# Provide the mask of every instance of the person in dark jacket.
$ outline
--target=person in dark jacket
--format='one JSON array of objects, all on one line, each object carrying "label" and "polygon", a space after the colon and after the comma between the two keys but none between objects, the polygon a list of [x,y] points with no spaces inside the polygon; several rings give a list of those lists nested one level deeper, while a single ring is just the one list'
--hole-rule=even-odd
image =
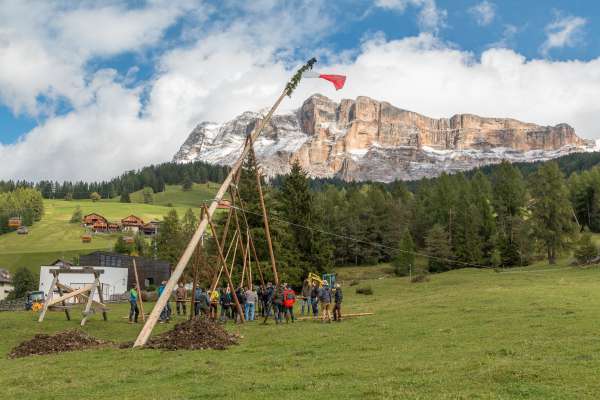
[{"label": "person in dark jacket", "polygon": [[327,281],[324,281],[323,286],[319,290],[319,299],[320,305],[322,312],[322,322],[327,321],[329,324],[331,321],[331,309],[332,295],[331,290]]},{"label": "person in dark jacket", "polygon": [[313,282],[310,297],[311,297],[311,301],[313,316],[316,320],[318,317],[319,310],[318,305],[318,300],[319,288],[316,283]]},{"label": "person in dark jacket", "polygon": [[[245,307],[245,293],[243,288],[239,287],[236,291],[236,296],[240,305],[242,311],[242,313]],[[234,301],[233,303],[232,301],[232,313],[234,322],[237,322],[239,317],[241,323],[241,321],[242,317],[238,315],[238,311],[237,306]]]},{"label": "person in dark jacket", "polygon": [[208,315],[209,311],[209,304],[210,302],[207,296],[207,293],[203,292],[201,287],[197,287],[194,296],[194,315],[197,316],[201,315],[201,313]]},{"label": "person in dark jacket", "polygon": [[271,282],[269,282],[263,293],[263,301],[264,319],[263,324],[266,324],[268,319],[271,314],[273,306],[273,304],[274,290],[272,285]]},{"label": "person in dark jacket", "polygon": [[334,302],[333,317],[334,321],[340,322],[342,318],[341,311],[341,307],[343,299],[343,294],[342,289],[340,284],[338,283],[336,286],[334,296]]},{"label": "person in dark jacket", "polygon": [[220,301],[221,309],[221,313],[220,318],[222,322],[224,322],[231,317],[231,310],[232,296],[229,286],[225,289],[221,289]]}]

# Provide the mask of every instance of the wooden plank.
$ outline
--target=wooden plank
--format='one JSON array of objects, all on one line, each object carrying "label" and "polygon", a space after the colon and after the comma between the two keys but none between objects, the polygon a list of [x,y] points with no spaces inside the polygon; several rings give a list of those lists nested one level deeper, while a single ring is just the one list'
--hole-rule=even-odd
[{"label": "wooden plank", "polygon": [[48,306],[58,303],[86,292],[91,290],[94,286],[94,284],[90,284],[66,294],[66,295],[61,296],[49,302]]},{"label": "wooden plank", "polygon": [[[98,295],[99,299],[102,303],[104,302],[101,284],[99,277],[99,274],[96,275],[97,285]],[[107,312],[106,314],[107,309],[104,307],[102,310],[103,320],[106,321],[107,321]],[[90,298],[93,298],[93,296],[90,296]]]},{"label": "wooden plank", "polygon": [[[68,293],[69,293],[76,290],[66,285],[64,285],[59,282],[58,281],[57,286],[58,287],[59,287],[64,291]],[[102,302],[97,302],[99,301],[92,300],[93,306],[96,307],[107,309],[107,305]],[[78,295],[86,300],[88,299],[88,295],[82,294]]]},{"label": "wooden plank", "polygon": [[92,274],[96,273],[103,274],[105,270],[101,269],[95,269],[92,267],[73,267],[69,268],[65,268],[51,269],[51,273],[55,274],[72,273],[88,273]]},{"label": "wooden plank", "polygon": [[[159,319],[160,313],[167,303],[173,291],[191,258],[195,249],[208,226],[208,222],[216,210],[219,203],[225,194],[235,174],[237,173],[250,150],[249,146],[246,146],[231,169],[207,210],[202,220],[183,253],[171,275],[163,291],[144,326],[140,332],[133,346],[138,347],[145,345],[150,336],[153,329]],[[251,135],[251,140],[256,140],[270,120],[278,107],[287,95],[288,92],[287,87],[281,94],[266,116],[261,122]]]},{"label": "wooden plank", "polygon": [[83,312],[84,317],[81,321],[80,325],[83,327],[91,313],[90,311],[94,294],[97,289],[97,285],[99,285],[99,282],[97,276],[95,280],[95,281],[90,290],[90,292],[85,308]]},{"label": "wooden plank", "polygon": [[[62,304],[63,308],[64,306],[64,310],[67,320],[69,321],[71,320],[70,316],[69,307],[68,309],[65,301],[63,301]],[[57,282],[56,282],[59,295],[60,296],[64,295],[63,294],[61,287],[57,284],[59,283],[57,279]]]},{"label": "wooden plank", "polygon": [[[356,313],[346,314],[342,315],[342,319],[358,317],[375,315],[371,312],[366,312],[364,313]],[[316,319],[312,316],[307,316],[305,317],[297,317],[294,319],[299,320],[305,320]],[[321,321],[320,315],[317,319],[319,321]]]},{"label": "wooden plank", "polygon": [[42,311],[38,319],[38,322],[42,322],[44,318],[49,306],[53,296],[54,288],[55,287],[58,280],[58,275],[55,274],[50,286]]},{"label": "wooden plank", "polygon": [[142,318],[142,322],[145,322],[145,316],[143,306],[143,302],[141,294],[141,287],[139,281],[138,273],[135,258],[133,258],[133,266],[136,284],[138,295],[138,299],[140,311]]}]

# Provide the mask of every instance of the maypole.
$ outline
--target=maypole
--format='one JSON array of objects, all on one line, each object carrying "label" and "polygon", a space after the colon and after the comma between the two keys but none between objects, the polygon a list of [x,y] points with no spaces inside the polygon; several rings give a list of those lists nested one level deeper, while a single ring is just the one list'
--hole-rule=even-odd
[{"label": "maypole", "polygon": [[[206,210],[198,227],[184,251],[164,289],[147,320],[134,343],[134,347],[144,346],[150,337],[151,333],[159,318],[161,312],[166,305],[174,289],[182,275],[210,221],[219,203],[229,187],[234,177],[237,173],[250,150],[252,146],[245,146],[241,154],[231,169],[218,191],[210,206]],[[316,58],[312,58],[296,72],[270,110],[250,136],[250,142],[254,143],[264,128],[270,121],[274,113],[286,96],[290,97],[302,78],[302,74],[311,69],[316,62]]]}]

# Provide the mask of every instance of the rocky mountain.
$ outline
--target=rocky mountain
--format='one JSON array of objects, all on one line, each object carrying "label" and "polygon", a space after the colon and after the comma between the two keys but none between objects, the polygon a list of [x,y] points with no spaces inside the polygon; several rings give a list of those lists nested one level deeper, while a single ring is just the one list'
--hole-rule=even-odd
[{"label": "rocky mountain", "polygon": [[[297,160],[310,175],[316,177],[337,177],[347,180],[370,180],[388,182],[396,179],[409,180],[436,176],[443,172],[457,172],[488,164],[497,163],[504,159],[512,161],[529,161],[546,160],[574,152],[591,151],[595,143],[579,138],[570,125],[542,126],[505,118],[486,118],[469,114],[461,114],[448,118],[434,119],[362,96],[354,100],[344,99],[339,104],[324,96],[317,94],[308,98],[299,109],[291,113],[275,115],[255,145],[256,154],[265,175],[272,176],[289,172],[291,162]],[[253,130],[262,114],[246,112],[229,122],[222,124],[203,122],[194,129],[174,157],[175,162],[203,161],[216,164],[229,165],[233,163],[241,151],[247,134]]]}]

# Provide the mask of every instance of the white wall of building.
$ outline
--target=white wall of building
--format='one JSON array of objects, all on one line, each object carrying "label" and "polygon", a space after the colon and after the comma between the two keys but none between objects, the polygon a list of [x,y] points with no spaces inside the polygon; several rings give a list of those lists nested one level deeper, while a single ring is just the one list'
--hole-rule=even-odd
[{"label": "white wall of building", "polygon": [[9,296],[8,295],[14,288],[11,284],[5,283],[1,283],[0,281],[0,301],[5,299]]},{"label": "white wall of building", "polygon": [[[127,292],[128,268],[104,267],[90,267],[96,270],[102,270],[105,272],[100,275],[100,279],[104,300],[109,300]],[[76,289],[95,282],[93,274],[85,273],[61,273],[59,276],[59,282]],[[52,284],[53,276],[51,270],[59,269],[61,267],[55,266],[41,266],[40,272],[39,290],[47,294],[50,286]],[[97,293],[94,296],[94,300],[99,301],[99,297]],[[77,270],[79,267],[73,267],[72,270]]]}]

